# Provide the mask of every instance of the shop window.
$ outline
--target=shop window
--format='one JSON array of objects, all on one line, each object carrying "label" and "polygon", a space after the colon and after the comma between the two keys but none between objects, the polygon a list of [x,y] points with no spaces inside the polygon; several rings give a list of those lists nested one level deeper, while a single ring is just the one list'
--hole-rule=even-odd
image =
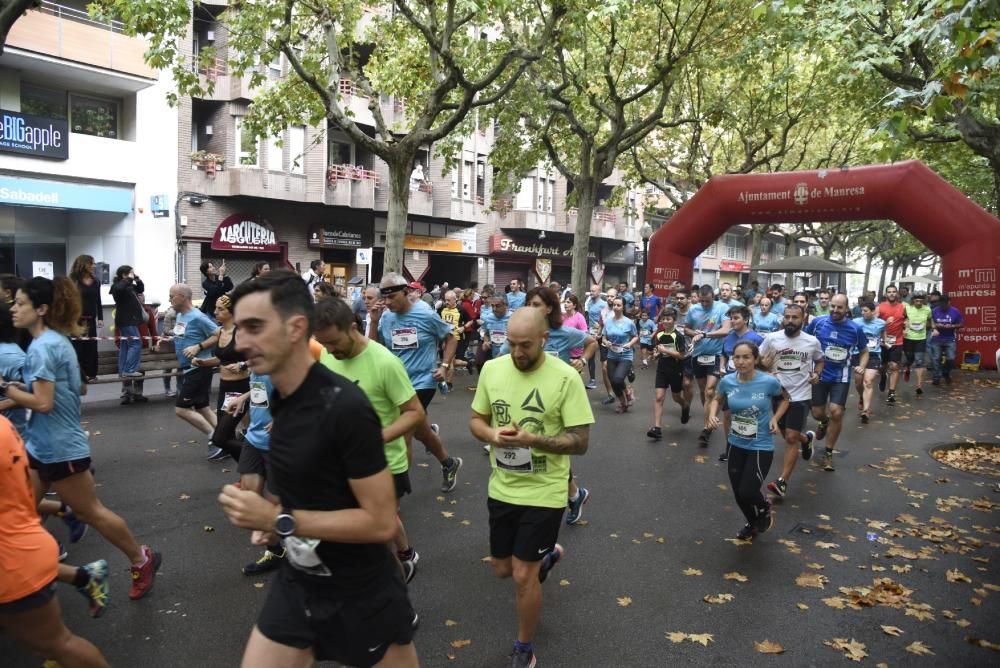
[{"label": "shop window", "polygon": [[63,120],[67,119],[67,92],[49,89],[22,82],[21,87],[21,113],[50,118]]},{"label": "shop window", "polygon": [[70,94],[70,124],[73,132],[101,137],[117,138],[118,133],[119,106],[117,101]]},{"label": "shop window", "polygon": [[238,154],[238,162],[239,166],[247,166],[254,167],[259,166],[258,160],[259,146],[257,139],[251,133],[243,131],[243,117],[237,116],[235,119],[235,142]]},{"label": "shop window", "polygon": [[280,137],[272,137],[267,142],[267,169],[273,171],[282,171],[283,167],[283,150],[281,144],[282,142]]},{"label": "shop window", "polygon": [[289,131],[290,165],[290,171],[296,174],[300,174],[304,173],[305,147],[305,126],[297,125],[290,127]]}]

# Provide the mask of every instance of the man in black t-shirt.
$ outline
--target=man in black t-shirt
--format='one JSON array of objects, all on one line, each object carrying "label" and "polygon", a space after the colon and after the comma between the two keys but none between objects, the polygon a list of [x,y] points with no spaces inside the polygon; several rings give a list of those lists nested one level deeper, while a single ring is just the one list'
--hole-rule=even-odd
[{"label": "man in black t-shirt", "polygon": [[690,405],[682,394],[684,375],[685,358],[687,342],[682,332],[674,327],[679,313],[672,307],[666,307],[661,311],[658,330],[653,336],[654,354],[658,360],[656,369],[654,411],[654,425],[647,433],[648,437],[659,441],[662,437],[662,423],[663,405],[666,395],[666,389],[670,388],[673,399],[681,408],[681,423],[686,424],[690,417]]},{"label": "man in black t-shirt", "polygon": [[329,660],[352,666],[418,666],[416,651],[412,642],[416,620],[397,564],[386,547],[396,531],[396,500],[393,480],[385,459],[379,419],[360,388],[315,362],[309,350],[313,311],[312,296],[300,277],[290,272],[273,272],[240,285],[233,295],[238,350],[244,354],[252,371],[270,375],[274,388],[268,476],[281,504],[275,504],[253,492],[227,485],[218,497],[232,524],[253,531],[253,543],[266,544],[276,535],[284,542],[286,560],[275,580],[245,649],[244,664],[280,667]]}]

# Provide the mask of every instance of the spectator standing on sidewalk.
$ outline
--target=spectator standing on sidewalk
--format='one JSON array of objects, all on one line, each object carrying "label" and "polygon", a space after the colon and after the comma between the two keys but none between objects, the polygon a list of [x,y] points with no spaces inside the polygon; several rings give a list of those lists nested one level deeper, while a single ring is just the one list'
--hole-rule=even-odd
[{"label": "spectator standing on sidewalk", "polygon": [[119,375],[123,380],[122,405],[132,402],[132,394],[130,390],[130,380],[141,376],[139,369],[141,358],[141,345],[138,328],[147,318],[144,308],[136,294],[144,292],[144,284],[130,265],[122,265],[117,269],[114,282],[110,291],[115,303],[115,328],[120,339],[118,362]]},{"label": "spectator standing on sidewalk", "polygon": [[211,318],[214,316],[216,302],[219,297],[233,290],[234,286],[232,281],[226,274],[227,269],[224,259],[217,269],[212,262],[206,261],[201,263],[200,270],[204,278],[202,285],[204,296],[200,310]]},{"label": "spectator standing on sidewalk", "polygon": [[95,261],[91,255],[80,255],[74,260],[69,276],[76,286],[81,295],[82,311],[80,324],[83,329],[81,336],[92,340],[82,340],[76,339],[72,341],[85,383],[93,380],[97,374],[97,344],[96,337],[99,329],[103,328],[103,320],[99,282],[95,275]]}]

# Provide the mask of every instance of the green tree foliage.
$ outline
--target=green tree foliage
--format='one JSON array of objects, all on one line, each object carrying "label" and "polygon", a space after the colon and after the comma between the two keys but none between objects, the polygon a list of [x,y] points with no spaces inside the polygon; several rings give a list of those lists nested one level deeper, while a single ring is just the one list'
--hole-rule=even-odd
[{"label": "green tree foliage", "polygon": [[[401,271],[409,195],[409,178],[417,151],[447,138],[464,122],[472,109],[501,101],[530,64],[538,59],[565,10],[562,6],[524,0],[396,0],[368,8],[362,3],[333,0],[267,0],[231,2],[220,19],[229,36],[226,54],[205,47],[196,57],[190,51],[191,6],[187,0],[98,0],[95,11],[123,21],[129,33],[149,36],[151,46],[145,57],[151,66],[172,71],[179,94],[202,98],[212,90],[213,82],[198,74],[198,69],[223,56],[236,76],[247,75],[256,93],[243,127],[257,136],[273,136],[289,124],[306,122],[317,127],[334,126],[387,163],[391,175],[385,262],[385,271]],[[370,133],[354,119],[340,84],[345,78],[367,98],[375,126]],[[293,73],[279,81],[269,81],[260,63],[277,59],[280,53],[287,59]],[[381,102],[387,96],[401,102],[405,111],[388,119]]]}]

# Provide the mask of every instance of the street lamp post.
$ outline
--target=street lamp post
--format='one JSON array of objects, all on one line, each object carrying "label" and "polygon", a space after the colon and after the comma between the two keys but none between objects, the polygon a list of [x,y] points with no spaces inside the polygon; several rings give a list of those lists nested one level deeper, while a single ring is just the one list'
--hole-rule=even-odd
[{"label": "street lamp post", "polygon": [[645,222],[640,229],[640,233],[643,243],[642,283],[639,287],[640,291],[644,292],[645,285],[648,281],[647,277],[648,257],[648,246],[649,240],[653,232],[651,225],[647,222]]}]

